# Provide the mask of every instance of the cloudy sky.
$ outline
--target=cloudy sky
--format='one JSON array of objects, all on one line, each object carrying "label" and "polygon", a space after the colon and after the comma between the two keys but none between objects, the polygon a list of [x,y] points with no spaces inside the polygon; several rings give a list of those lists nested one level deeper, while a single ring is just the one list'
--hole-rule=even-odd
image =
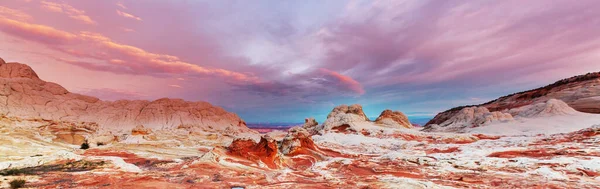
[{"label": "cloudy sky", "polygon": [[429,116],[454,106],[481,103],[507,94],[545,85],[563,78],[600,70],[600,0],[526,0],[430,1],[424,0],[364,1],[342,0],[265,1],[119,0],[85,1],[77,0],[1,0],[0,5],[0,56],[7,61],[27,63],[45,80],[59,83],[72,92],[94,95],[106,100],[127,99],[142,99],[151,100],[163,97],[180,98],[192,101],[206,101],[237,113],[248,122],[302,122],[305,117],[315,117],[321,121],[335,105],[359,103],[363,105],[368,116],[375,117],[384,109],[400,110],[412,117]]}]

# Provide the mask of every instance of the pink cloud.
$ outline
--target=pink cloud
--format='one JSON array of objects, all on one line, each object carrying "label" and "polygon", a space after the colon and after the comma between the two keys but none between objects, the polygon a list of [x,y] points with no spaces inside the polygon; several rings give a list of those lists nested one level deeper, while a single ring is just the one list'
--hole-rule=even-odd
[{"label": "pink cloud", "polygon": [[77,36],[68,32],[62,31],[49,26],[32,24],[27,23],[10,19],[0,18],[0,27],[3,32],[20,37],[27,40],[31,40],[42,43],[52,45],[58,45],[67,43],[77,38]]},{"label": "pink cloud", "polygon": [[140,21],[142,21],[142,19],[141,18],[125,12],[118,10],[116,10],[117,14],[123,17],[132,19]]},{"label": "pink cloud", "polygon": [[[98,71],[108,71],[118,73],[141,74],[192,74],[200,77],[209,76],[215,76],[238,82],[258,82],[259,78],[245,73],[241,73],[224,69],[203,67],[198,65],[183,61],[179,57],[165,54],[152,53],[137,47],[116,42],[109,38],[100,34],[91,32],[82,32],[75,34],[53,28],[48,26],[28,23],[4,18],[0,18],[0,27],[6,33],[28,40],[43,43],[56,50],[81,58],[94,59],[95,61],[80,61],[63,58],[59,59],[67,63]],[[96,61],[110,63],[108,64],[91,63]],[[84,49],[73,49],[74,45]]]},{"label": "pink cloud", "polygon": [[3,17],[16,20],[23,21],[29,21],[33,19],[31,16],[26,13],[22,11],[5,7],[1,6],[0,7],[0,17]]},{"label": "pink cloud", "polygon": [[75,8],[72,6],[68,4],[64,3],[58,3],[46,1],[41,1],[42,7],[44,9],[48,11],[60,13],[68,15],[71,18],[82,22],[88,24],[98,24],[88,16],[85,13],[85,11]]},{"label": "pink cloud", "polygon": [[127,7],[121,2],[119,2],[115,4],[117,5],[117,6],[123,9],[127,9]]},{"label": "pink cloud", "polygon": [[332,82],[337,83],[334,85],[336,85],[342,89],[345,90],[351,91],[359,95],[364,95],[365,91],[362,85],[357,81],[348,76],[340,74],[340,73],[329,70],[322,68],[318,70],[327,76],[330,76],[327,78],[335,80]]}]

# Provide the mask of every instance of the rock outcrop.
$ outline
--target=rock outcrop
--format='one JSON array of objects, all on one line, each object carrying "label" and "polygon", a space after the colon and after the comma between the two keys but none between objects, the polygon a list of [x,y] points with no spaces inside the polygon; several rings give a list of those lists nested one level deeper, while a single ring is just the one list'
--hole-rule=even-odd
[{"label": "rock outcrop", "polygon": [[398,128],[411,128],[413,127],[408,118],[408,117],[401,112],[400,111],[384,110],[380,115],[375,121],[375,123],[384,125],[389,127]]},{"label": "rock outcrop", "polygon": [[153,101],[137,100],[102,101],[97,98],[69,92],[58,84],[42,81],[35,72],[28,65],[17,63],[5,63],[1,60],[0,69],[0,115],[30,119],[65,121],[77,123],[82,122],[96,123],[100,130],[119,130],[127,132],[139,125],[143,125],[147,128],[154,129],[174,129],[182,126],[189,129],[195,129],[210,132],[226,132],[233,134],[244,132],[254,132],[246,127],[246,123],[235,114],[205,102],[190,102],[179,99],[170,99],[164,98]]},{"label": "rock outcrop", "polygon": [[315,119],[311,117],[312,118],[307,118],[306,117],[305,122],[302,127],[303,128],[308,131],[311,135],[317,134],[318,132],[318,128],[319,124],[318,123]]},{"label": "rock outcrop", "polygon": [[476,127],[488,124],[495,122],[504,121],[509,121],[513,120],[512,115],[508,113],[498,112],[490,112],[487,108],[483,107],[467,107],[462,109],[457,113],[452,116],[442,123],[438,125],[439,124],[433,124],[427,125],[424,129],[424,131],[459,131],[467,127]]},{"label": "rock outcrop", "polygon": [[[561,80],[547,86],[523,92],[508,95],[486,103],[476,106],[488,108],[491,111],[502,111],[539,103],[545,102],[551,99],[555,99],[563,101],[577,111],[588,113],[600,113],[600,89],[600,72],[594,72]],[[430,121],[425,125],[435,124],[439,125],[446,121],[466,107],[457,107],[438,114]]]},{"label": "rock outcrop", "polygon": [[352,132],[361,131],[360,127],[365,123],[369,123],[369,120],[363,111],[361,105],[355,104],[350,106],[342,105],[335,107],[327,117],[327,118],[321,127],[319,127],[319,131],[326,131],[335,130],[341,132],[345,132],[347,131]]},{"label": "rock outcrop", "polygon": [[278,150],[277,141],[273,139],[267,135],[261,137],[260,142],[256,143],[253,139],[241,138],[235,139],[228,148],[229,153],[235,156],[238,156],[250,160],[258,162],[259,161],[268,167],[274,169],[280,167],[279,155]]},{"label": "rock outcrop", "polygon": [[280,146],[281,152],[285,155],[289,155],[307,153],[308,150],[316,150],[316,146],[311,138],[311,134],[305,129],[298,127],[294,127],[289,130],[287,135],[283,139]]},{"label": "rock outcrop", "polygon": [[537,117],[547,117],[559,115],[575,115],[581,113],[577,111],[564,102],[560,100],[555,99],[551,99],[546,102],[539,103],[525,106],[509,110],[508,112],[515,116],[530,118]]}]

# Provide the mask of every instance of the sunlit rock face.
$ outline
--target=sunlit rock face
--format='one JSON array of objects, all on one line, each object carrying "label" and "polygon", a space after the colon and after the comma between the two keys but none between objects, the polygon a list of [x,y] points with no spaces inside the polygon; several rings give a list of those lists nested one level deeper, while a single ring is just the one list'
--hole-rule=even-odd
[{"label": "sunlit rock face", "polygon": [[400,111],[384,110],[380,115],[374,122],[380,124],[385,125],[390,127],[401,128],[411,128],[413,127],[408,118],[408,117],[401,112]]},{"label": "sunlit rock face", "polygon": [[147,128],[154,129],[173,129],[183,126],[193,129],[211,132],[226,132],[232,134],[247,132],[254,132],[247,128],[245,122],[235,114],[228,112],[221,108],[213,106],[206,102],[190,102],[179,99],[170,99],[164,98],[153,101],[137,100],[102,101],[94,97],[71,93],[58,84],[42,81],[28,65],[17,63],[1,63],[0,68],[0,114],[10,117],[17,117],[27,119],[35,119],[78,122],[88,122],[98,124],[100,130],[128,131],[139,125],[143,125]]},{"label": "sunlit rock face", "polygon": [[324,123],[319,127],[319,132],[326,132],[334,130],[338,132],[344,132],[346,131],[351,132],[355,132],[361,130],[358,128],[361,124],[368,123],[369,120],[363,111],[361,105],[356,104],[349,106],[345,105],[341,105],[334,108],[328,116]]}]

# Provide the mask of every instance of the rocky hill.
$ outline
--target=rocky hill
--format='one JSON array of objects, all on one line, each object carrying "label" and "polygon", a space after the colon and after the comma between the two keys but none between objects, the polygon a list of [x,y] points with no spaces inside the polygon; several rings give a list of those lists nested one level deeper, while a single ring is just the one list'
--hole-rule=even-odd
[{"label": "rocky hill", "polygon": [[98,126],[98,130],[130,130],[140,125],[150,129],[166,129],[175,128],[213,132],[226,132],[230,133],[241,132],[253,132],[246,127],[246,123],[235,114],[205,102],[190,102],[179,99],[170,99],[164,98],[153,101],[135,100],[102,101],[95,97],[87,96],[70,92],[58,84],[41,80],[33,69],[27,65],[18,63],[7,63],[0,58],[0,115],[22,119],[80,123],[93,123]]},{"label": "rocky hill", "polygon": [[507,110],[522,107],[528,105],[545,102],[551,99],[557,99],[563,101],[576,110],[582,112],[600,114],[600,72],[594,72],[561,80],[549,85],[535,89],[504,96],[492,101],[483,104],[477,105],[456,107],[438,114],[425,125],[441,124],[458,114],[465,108],[474,106],[487,108],[490,112]]}]

